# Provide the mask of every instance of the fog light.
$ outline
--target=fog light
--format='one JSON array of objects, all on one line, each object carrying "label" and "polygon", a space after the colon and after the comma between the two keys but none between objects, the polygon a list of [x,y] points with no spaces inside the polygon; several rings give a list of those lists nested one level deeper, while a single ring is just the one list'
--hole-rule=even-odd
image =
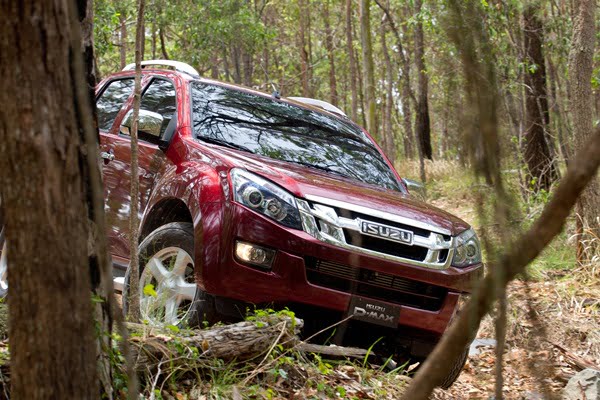
[{"label": "fog light", "polygon": [[251,244],[246,242],[236,241],[235,255],[239,260],[249,264],[255,265],[266,269],[270,269],[275,255],[275,251],[270,249]]}]

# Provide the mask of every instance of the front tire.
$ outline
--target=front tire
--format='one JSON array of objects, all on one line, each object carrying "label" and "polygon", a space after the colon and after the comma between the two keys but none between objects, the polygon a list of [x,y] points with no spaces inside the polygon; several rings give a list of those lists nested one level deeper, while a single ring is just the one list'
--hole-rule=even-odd
[{"label": "front tire", "polygon": [[468,356],[469,348],[467,345],[467,347],[460,356],[453,361],[452,366],[449,372],[440,385],[441,389],[447,389],[451,387],[453,383],[457,380],[464,367]]},{"label": "front tire", "polygon": [[[195,282],[194,263],[194,240],[193,225],[189,223],[176,222],[164,225],[149,234],[142,242],[139,247],[139,266],[140,270],[139,291],[139,299],[141,319],[152,325],[172,325],[180,327],[197,326],[205,320],[210,323],[215,322],[216,316],[214,298],[200,289]],[[130,270],[126,272],[123,296],[124,311],[128,311]]]}]

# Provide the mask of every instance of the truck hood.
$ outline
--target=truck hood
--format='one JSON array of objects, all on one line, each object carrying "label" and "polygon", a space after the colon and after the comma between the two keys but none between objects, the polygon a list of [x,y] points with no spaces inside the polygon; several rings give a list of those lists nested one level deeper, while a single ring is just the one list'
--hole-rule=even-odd
[{"label": "truck hood", "polygon": [[229,168],[242,168],[275,182],[298,197],[303,198],[314,196],[343,202],[374,209],[431,225],[456,235],[469,228],[469,224],[449,213],[420,201],[409,195],[368,184],[338,175],[293,163],[280,161],[254,154],[218,147],[218,158]]}]

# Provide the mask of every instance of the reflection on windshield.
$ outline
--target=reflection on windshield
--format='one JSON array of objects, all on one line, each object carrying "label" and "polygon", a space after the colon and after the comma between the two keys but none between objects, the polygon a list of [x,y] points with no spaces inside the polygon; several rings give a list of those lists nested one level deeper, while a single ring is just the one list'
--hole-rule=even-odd
[{"label": "reflection on windshield", "polygon": [[194,82],[192,88],[194,134],[198,139],[246,150],[259,155],[329,171],[354,179],[398,191],[402,191],[395,176],[364,132],[350,122],[272,99],[218,86]]}]

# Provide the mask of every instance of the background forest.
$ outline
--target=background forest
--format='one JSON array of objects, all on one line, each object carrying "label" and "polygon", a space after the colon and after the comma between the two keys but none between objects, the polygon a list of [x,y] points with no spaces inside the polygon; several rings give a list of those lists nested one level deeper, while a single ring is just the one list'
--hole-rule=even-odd
[{"label": "background forest", "polygon": [[[419,137],[424,158],[465,161],[467,149],[463,143],[465,102],[462,86],[461,63],[454,45],[449,40],[441,20],[447,6],[444,1],[434,2],[382,0],[370,1],[282,0],[243,0],[201,1],[180,0],[176,1],[149,1],[146,10],[144,59],[164,58],[185,61],[196,67],[203,76],[256,88],[268,92],[276,90],[285,96],[306,96],[326,100],[338,106],[375,136],[390,157],[398,160],[419,158]],[[504,168],[515,168],[522,165],[526,120],[542,119],[543,135],[533,144],[549,163],[562,164],[568,157],[573,135],[566,103],[569,94],[568,61],[574,11],[572,2],[557,0],[524,4],[516,1],[482,2],[486,20],[481,24],[492,48],[498,77],[497,88],[501,95],[500,113],[502,150],[506,155]],[[135,21],[135,2],[130,0],[95,2],[95,32],[96,60],[101,76],[116,71],[133,61]],[[529,109],[526,104],[528,96],[539,97],[539,109]],[[592,82],[595,89],[600,82],[596,62]],[[600,98],[596,90],[594,114],[597,120]],[[358,13],[366,5],[369,12]],[[368,116],[372,106],[374,116]]]}]

